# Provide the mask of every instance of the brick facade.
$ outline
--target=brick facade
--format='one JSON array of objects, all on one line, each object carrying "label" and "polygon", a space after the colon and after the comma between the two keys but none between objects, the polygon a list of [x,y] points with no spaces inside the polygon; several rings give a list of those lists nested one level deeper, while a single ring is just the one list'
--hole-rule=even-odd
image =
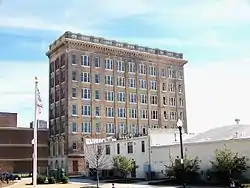
[{"label": "brick facade", "polygon": [[[7,161],[10,167],[10,171],[18,173],[28,173],[32,171],[32,155],[33,151],[31,142],[33,138],[33,129],[28,128],[0,127],[0,163],[4,165]],[[45,172],[48,165],[48,132],[45,128],[44,130],[38,130],[38,172]]]},{"label": "brick facade", "polygon": [[17,127],[17,113],[1,112],[0,113],[0,127]]}]

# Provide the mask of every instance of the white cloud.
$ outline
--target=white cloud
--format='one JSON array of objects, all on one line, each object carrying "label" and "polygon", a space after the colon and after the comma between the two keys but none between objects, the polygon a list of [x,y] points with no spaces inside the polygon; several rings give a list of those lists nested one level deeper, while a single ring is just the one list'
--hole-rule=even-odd
[{"label": "white cloud", "polygon": [[18,112],[19,116],[18,120],[18,124],[22,126],[28,126],[29,122],[33,121],[34,113],[34,78],[36,75],[39,79],[39,87],[44,105],[43,113],[41,118],[47,120],[48,118],[48,75],[47,77],[48,70],[48,66],[47,62],[41,63],[43,62],[0,62],[1,66],[0,75],[0,86],[1,84],[0,93],[1,98],[0,103],[0,111]]},{"label": "white cloud", "polygon": [[[0,8],[0,26],[5,27],[26,28],[59,31],[70,30],[78,32],[88,32],[93,33],[100,25],[104,25],[110,21],[118,20],[123,18],[136,17],[141,18],[142,21],[150,23],[157,26],[172,26],[191,27],[196,26],[201,27],[219,24],[225,24],[233,26],[236,24],[249,23],[250,17],[250,5],[248,0],[222,0],[200,1],[192,0],[188,2],[182,1],[175,2],[168,0],[161,0],[157,1],[149,0],[148,1],[142,0],[132,1],[134,0],[98,0],[86,2],[76,1],[69,4],[54,4],[50,1],[46,0],[41,2],[32,2],[28,0],[23,0],[21,3],[11,0],[3,2]],[[54,9],[53,5],[58,7]]]},{"label": "white cloud", "polygon": [[[208,62],[199,64],[194,62],[187,64],[185,68],[186,95],[187,99],[187,104],[188,126],[190,132],[199,132],[216,127],[234,123],[234,118],[240,118],[242,123],[250,123],[250,119],[248,109],[250,105],[250,91],[248,82],[250,79],[249,69],[250,71],[250,59],[242,59],[229,62]],[[0,83],[1,87],[0,92],[1,97],[0,104],[0,111],[11,111],[18,112],[20,125],[26,125],[33,120],[34,88],[34,76],[39,76],[39,86],[41,91],[41,95],[45,105],[43,119],[48,119],[48,69],[47,62],[42,63],[38,62],[27,63],[21,62],[0,62],[1,65],[5,65],[0,73]],[[12,79],[14,75],[16,79]]]}]

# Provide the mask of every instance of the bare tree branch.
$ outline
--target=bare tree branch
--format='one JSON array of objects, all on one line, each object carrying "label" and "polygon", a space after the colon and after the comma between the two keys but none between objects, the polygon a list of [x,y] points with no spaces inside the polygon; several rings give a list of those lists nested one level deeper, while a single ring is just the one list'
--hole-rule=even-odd
[{"label": "bare tree branch", "polygon": [[109,168],[111,163],[109,161],[109,155],[106,155],[106,150],[108,150],[110,151],[109,145],[106,146],[104,143],[106,140],[105,138],[101,138],[95,137],[93,138],[86,138],[85,140],[85,144],[84,149],[85,159],[88,164],[90,169],[94,169],[98,170],[102,169]]}]

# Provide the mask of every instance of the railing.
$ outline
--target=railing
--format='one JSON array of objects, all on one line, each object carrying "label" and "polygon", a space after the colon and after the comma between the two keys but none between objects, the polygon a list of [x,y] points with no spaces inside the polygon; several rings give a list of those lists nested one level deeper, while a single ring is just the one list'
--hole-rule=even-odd
[{"label": "railing", "polygon": [[140,52],[144,52],[152,54],[156,54],[179,59],[183,59],[183,54],[181,53],[171,52],[166,50],[162,50],[154,48],[145,47],[133,44],[129,44],[124,42],[120,42],[113,40],[108,40],[100,37],[88,36],[80,34],[77,34],[67,31],[57,40],[52,44],[51,44],[49,48],[50,50],[55,46],[64,38],[74,39],[88,42],[97,43],[121,48],[133,50]]}]

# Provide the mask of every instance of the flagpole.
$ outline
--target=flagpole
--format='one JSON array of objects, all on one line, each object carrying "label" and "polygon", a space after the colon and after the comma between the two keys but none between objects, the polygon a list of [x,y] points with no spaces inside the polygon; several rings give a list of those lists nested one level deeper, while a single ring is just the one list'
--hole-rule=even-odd
[{"label": "flagpole", "polygon": [[34,132],[33,139],[34,143],[33,147],[34,145],[33,152],[33,187],[36,187],[37,183],[37,105],[38,107],[37,101],[37,97],[38,81],[36,76],[35,79],[35,96],[34,117],[33,127]]}]

